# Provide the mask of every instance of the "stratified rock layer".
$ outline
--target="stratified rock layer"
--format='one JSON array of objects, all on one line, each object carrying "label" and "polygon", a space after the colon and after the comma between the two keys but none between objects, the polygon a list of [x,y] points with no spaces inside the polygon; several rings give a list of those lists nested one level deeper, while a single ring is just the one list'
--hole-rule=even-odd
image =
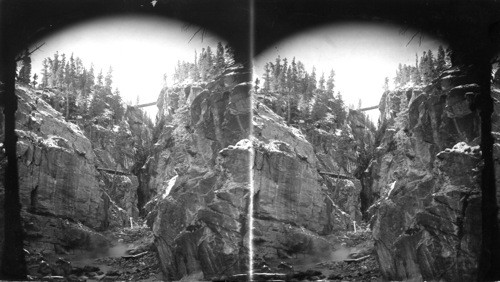
[{"label": "stratified rock layer", "polygon": [[377,156],[370,166],[373,179],[372,192],[380,200],[369,210],[374,215],[372,224],[375,246],[382,273],[388,280],[416,280],[474,281],[476,279],[481,239],[481,199],[479,181],[481,157],[478,144],[479,119],[477,113],[472,110],[466,95],[476,95],[479,87],[464,80],[460,70],[454,69],[444,73],[436,83],[423,89],[408,88],[385,93],[380,104],[383,135],[377,151]]}]

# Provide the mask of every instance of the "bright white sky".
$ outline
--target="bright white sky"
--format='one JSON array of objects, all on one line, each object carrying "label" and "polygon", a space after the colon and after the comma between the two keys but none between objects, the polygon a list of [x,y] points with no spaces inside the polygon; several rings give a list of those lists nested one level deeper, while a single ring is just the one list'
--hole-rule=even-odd
[{"label": "bright white sky", "polygon": [[[201,40],[201,31],[189,42],[194,33],[199,29],[195,26],[191,26],[186,30],[185,23],[147,16],[120,16],[89,21],[64,30],[40,41],[46,43],[43,47],[32,55],[32,74],[37,73],[40,78],[43,58],[52,57],[57,50],[60,54],[65,53],[68,60],[73,52],[75,57],[80,57],[88,69],[93,62],[96,76],[101,68],[105,77],[111,65],[113,69],[113,87],[119,89],[124,101],[131,101],[134,105],[138,95],[141,104],[156,101],[163,84],[163,75],[167,74],[168,79],[172,79],[177,60],[194,62],[194,49],[200,53],[201,49],[209,45],[215,50],[218,40],[225,44],[223,40],[207,32]],[[156,114],[157,108],[153,106],[145,108],[153,120]]]},{"label": "bright white sky", "polygon": [[[120,90],[123,100],[135,103],[138,95],[141,103],[156,101],[163,84],[164,73],[171,79],[178,60],[193,62],[195,49],[199,51],[208,45],[215,49],[217,41],[226,42],[212,34],[206,33],[202,42],[201,32],[188,42],[198,28],[193,26],[186,30],[185,23],[148,16],[121,16],[95,20],[74,26],[42,40],[46,44],[32,56],[33,73],[41,73],[43,58],[52,57],[55,52],[65,53],[68,60],[72,53],[83,60],[86,67],[93,63],[97,74],[101,68],[106,75],[110,65],[113,67],[113,86]],[[261,75],[266,62],[275,60],[278,55],[302,61],[309,72],[314,65],[317,70],[317,79],[324,72],[326,78],[333,67],[336,73],[336,92],[340,91],[347,103],[357,106],[358,100],[362,98],[362,106],[371,106],[379,103],[385,77],[394,78],[398,63],[415,64],[415,52],[420,55],[425,50],[431,49],[435,51],[441,42],[425,35],[420,45],[418,36],[406,47],[414,32],[409,30],[402,35],[398,26],[353,23],[334,25],[305,31],[276,44],[257,57],[254,64],[256,74]],[[156,107],[147,107],[147,111],[153,119],[156,113]],[[368,112],[375,122],[378,117],[378,110]]]},{"label": "bright white sky", "polygon": [[[392,84],[399,63],[410,65],[415,65],[415,53],[421,56],[423,51],[431,49],[436,57],[438,45],[447,45],[424,34],[420,45],[420,37],[416,36],[407,47],[406,46],[416,31],[409,30],[401,35],[401,28],[396,26],[355,23],[344,23],[308,30],[279,42],[257,57],[254,65],[257,75],[262,76],[265,63],[270,61],[274,62],[278,54],[282,58],[287,57],[290,63],[293,57],[303,62],[309,73],[315,65],[318,81],[323,71],[327,79],[331,69],[335,70],[335,92],[340,91],[347,104],[353,104],[356,108],[361,98],[363,107],[378,105],[382,94],[385,77],[389,77]],[[368,112],[375,124],[380,114],[376,109]]]}]

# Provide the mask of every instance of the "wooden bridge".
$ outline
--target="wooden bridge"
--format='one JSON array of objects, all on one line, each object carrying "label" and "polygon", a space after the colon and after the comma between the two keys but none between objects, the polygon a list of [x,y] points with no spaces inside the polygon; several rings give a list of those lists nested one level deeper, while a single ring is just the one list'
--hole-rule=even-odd
[{"label": "wooden bridge", "polygon": [[96,167],[97,170],[102,171],[113,174],[120,175],[131,175],[131,173],[121,171],[117,170],[109,169],[100,167]]},{"label": "wooden bridge", "polygon": [[156,101],[154,102],[147,103],[135,105],[129,105],[129,107],[137,108],[141,108],[145,107],[154,106],[158,103]]},{"label": "wooden bridge", "polygon": [[358,111],[367,111],[377,109],[380,107],[377,105],[375,106],[367,107],[359,109],[356,110]]},{"label": "wooden bridge", "polygon": [[338,178],[345,179],[354,179],[354,177],[347,175],[339,173],[330,172],[322,171],[318,171],[318,173],[322,175],[326,175]]}]

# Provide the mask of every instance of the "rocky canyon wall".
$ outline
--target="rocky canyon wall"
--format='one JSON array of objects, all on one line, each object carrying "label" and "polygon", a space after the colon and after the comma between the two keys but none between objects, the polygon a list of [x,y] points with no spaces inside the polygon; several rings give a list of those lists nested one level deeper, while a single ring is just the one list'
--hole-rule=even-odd
[{"label": "rocky canyon wall", "polygon": [[353,222],[361,219],[359,198],[361,187],[359,180],[352,178],[338,177],[339,173],[343,176],[350,173],[341,164],[339,148],[339,136],[331,132],[316,128],[302,131],[298,128],[286,125],[284,120],[263,103],[256,101],[254,105],[254,149],[253,180],[255,192],[255,233],[256,259],[271,260],[289,258],[299,254],[322,255],[331,250],[330,242],[324,237],[340,230],[353,230]]},{"label": "rocky canyon wall", "polygon": [[388,280],[435,281],[472,281],[476,279],[481,241],[481,200],[480,185],[481,153],[479,149],[479,117],[473,106],[474,96],[478,94],[479,87],[467,77],[465,70],[455,68],[444,72],[437,81],[426,87],[408,87],[386,92],[380,103],[382,132],[379,146],[370,168],[372,180],[371,193],[377,201],[370,209],[375,246],[382,273]]},{"label": "rocky canyon wall", "polygon": [[248,207],[250,191],[249,167],[251,142],[248,140],[250,132],[250,100],[249,93],[250,85],[245,83],[237,84],[237,74],[228,74],[210,85],[186,85],[163,90],[159,98],[160,105],[158,138],[153,153],[147,162],[147,171],[151,196],[155,195],[145,208],[149,211],[148,220],[156,237],[155,242],[165,280],[174,280],[182,278],[196,280],[222,276],[228,274],[244,272],[248,264]]},{"label": "rocky canyon wall", "polygon": [[353,142],[356,134],[373,141],[373,135],[361,135],[351,128],[356,126],[359,132],[363,125],[355,118],[339,132],[318,128],[303,128],[290,126],[267,106],[255,98],[251,107],[250,84],[237,82],[240,75],[238,70],[227,73],[210,84],[184,84],[163,89],[158,100],[159,107],[157,137],[152,156],[147,160],[145,174],[149,175],[148,192],[153,198],[146,206],[148,221],[156,236],[155,244],[159,254],[162,270],[166,279],[209,279],[246,271],[249,263],[248,248],[249,244],[248,213],[251,194],[254,201],[254,260],[277,260],[294,257],[298,254],[313,255],[332,250],[327,236],[337,231],[353,230],[354,221],[361,221],[360,197],[361,182],[352,176],[357,168],[355,162],[357,157],[353,149],[350,160],[342,159],[340,141]]},{"label": "rocky canyon wall", "polygon": [[[55,110],[44,100],[54,94],[49,90],[35,90],[29,87],[18,86],[16,90],[18,98],[18,110],[16,114],[16,132],[19,138],[17,146],[20,194],[22,209],[23,224],[26,234],[26,249],[30,252],[39,252],[60,254],[92,250],[105,250],[108,241],[97,232],[111,228],[130,225],[130,217],[134,218],[138,217],[137,198],[138,181],[136,176],[128,173],[118,174],[113,171],[129,172],[135,161],[133,156],[123,154],[123,151],[133,151],[137,146],[133,145],[120,147],[115,141],[120,140],[118,130],[107,129],[95,123],[84,129],[83,122],[67,122],[61,113]],[[120,127],[129,140],[141,139],[145,142],[150,139],[147,126],[139,125],[144,134],[139,137],[133,121],[135,116],[128,112]],[[2,157],[2,171],[6,160]],[[3,202],[3,187],[1,187],[1,197]]]}]

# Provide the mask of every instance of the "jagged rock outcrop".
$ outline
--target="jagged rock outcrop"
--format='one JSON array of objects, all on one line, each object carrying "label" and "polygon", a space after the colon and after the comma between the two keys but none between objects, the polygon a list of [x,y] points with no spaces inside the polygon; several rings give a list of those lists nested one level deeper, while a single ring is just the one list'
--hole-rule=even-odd
[{"label": "jagged rock outcrop", "polygon": [[372,225],[376,251],[382,272],[388,280],[419,280],[472,281],[476,279],[481,239],[481,198],[479,182],[481,155],[479,148],[479,118],[472,106],[472,97],[478,93],[478,88],[459,68],[446,71],[435,83],[424,88],[408,88],[384,93],[380,105],[382,134],[376,157],[370,166],[373,179],[372,192],[379,201],[369,210],[373,214]]},{"label": "jagged rock outcrop", "polygon": [[[19,138],[17,145],[20,193],[23,222],[27,239],[27,249],[31,252],[62,253],[93,249],[104,251],[108,241],[97,232],[116,226],[129,225],[129,217],[137,215],[137,178],[101,172],[96,168],[109,164],[113,169],[118,167],[116,160],[101,149],[116,149],[96,146],[75,123],[65,121],[63,115],[52,108],[44,99],[44,94],[29,87],[20,86],[15,90],[19,99],[16,117],[16,132]],[[51,90],[43,90],[47,97]]]},{"label": "jagged rock outcrop", "polygon": [[[254,245],[256,250],[254,259],[278,259],[299,253],[310,254],[317,252],[328,252],[331,244],[323,237],[337,230],[352,229],[353,220],[360,218],[359,200],[360,184],[357,180],[320,175],[319,170],[327,170],[318,160],[315,148],[300,130],[286,125],[284,121],[263,104],[256,102],[253,112],[253,137],[249,139],[250,113],[249,84],[230,85],[224,79],[225,86],[187,86],[162,90],[158,105],[170,105],[159,110],[159,118],[161,127],[155,147],[155,153],[148,161],[148,169],[151,176],[149,187],[158,195],[148,204],[149,222],[157,237],[155,242],[159,255],[165,279],[180,279],[184,277],[199,277],[210,278],[244,271],[248,264],[248,211],[250,188],[252,184],[254,196]],[[333,160],[336,156],[330,156],[329,163],[338,166]]]},{"label": "jagged rock outcrop", "polygon": [[164,103],[159,112],[160,128],[159,136],[147,165],[150,176],[149,186],[157,195],[147,206],[149,213],[148,220],[155,234],[155,245],[159,255],[161,268],[167,281],[185,277],[205,277],[205,279],[245,271],[248,264],[248,250],[245,241],[248,236],[247,226],[250,183],[248,170],[251,144],[248,140],[250,129],[250,102],[249,93],[250,85],[229,83],[223,80],[221,84],[164,89],[159,99],[169,101],[176,99],[178,108],[170,108],[174,103]]}]

